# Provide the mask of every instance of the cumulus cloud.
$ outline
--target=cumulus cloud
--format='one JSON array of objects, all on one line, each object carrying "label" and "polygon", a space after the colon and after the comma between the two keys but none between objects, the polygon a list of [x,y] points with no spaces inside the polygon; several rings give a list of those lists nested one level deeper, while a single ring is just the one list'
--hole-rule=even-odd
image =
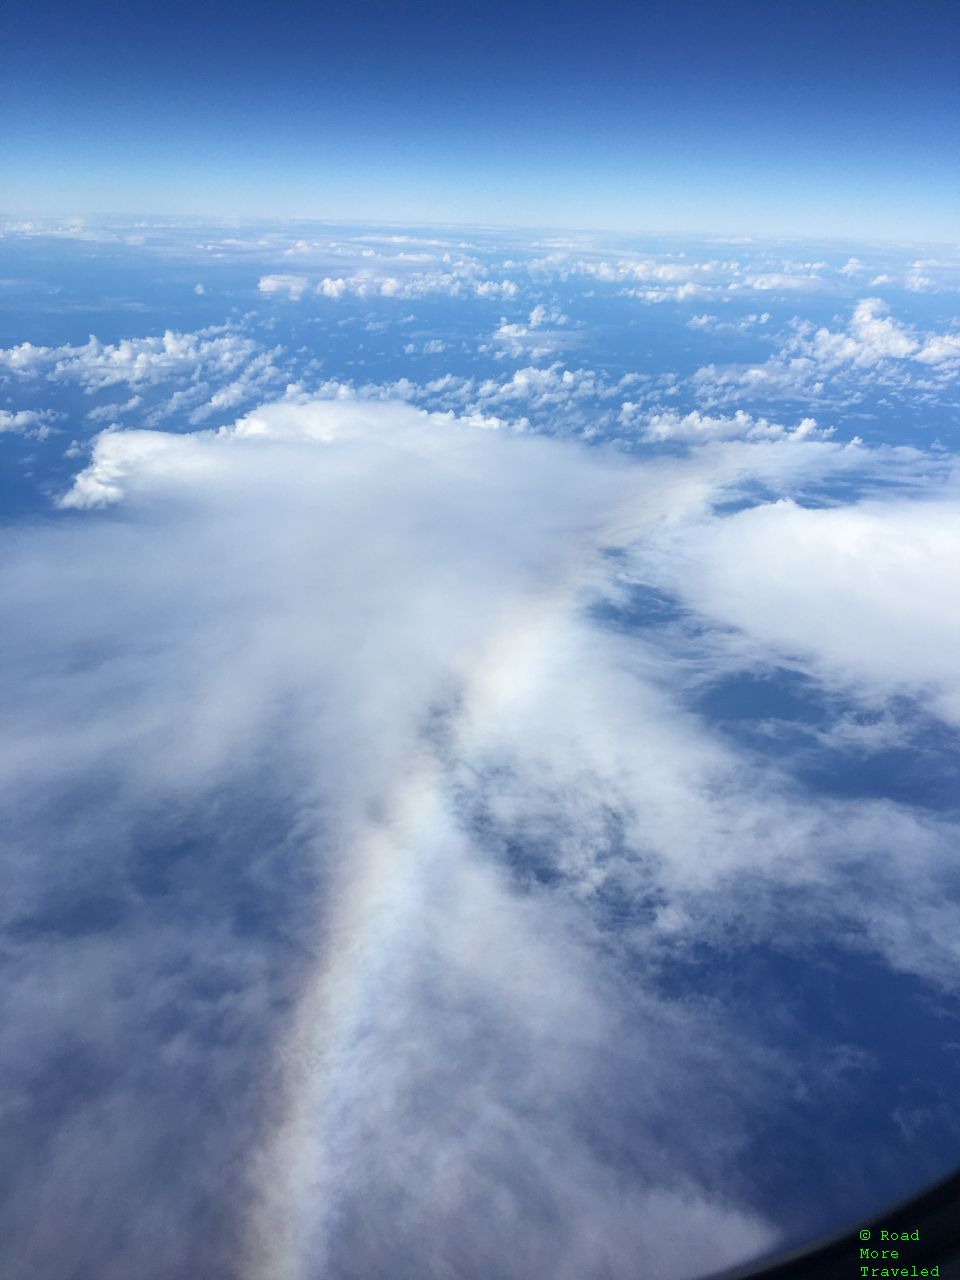
[{"label": "cumulus cloud", "polygon": [[921,372],[916,365],[929,367],[942,382],[953,376],[958,356],[958,334],[923,332],[900,322],[891,314],[889,304],[878,298],[865,298],[855,304],[846,328],[835,329],[805,321],[794,321],[793,330],[776,353],[760,365],[703,366],[692,379],[699,393],[710,402],[719,402],[748,392],[770,396],[822,395],[830,384],[842,396],[867,375],[874,381],[905,386]]},{"label": "cumulus cloud", "polygon": [[879,701],[904,694],[924,700],[937,714],[960,727],[960,603],[953,592],[942,590],[948,567],[960,564],[960,514],[955,483],[923,500],[871,500],[839,508],[809,508],[785,498],[688,531],[672,548],[683,574],[670,574],[670,585],[708,612],[775,649],[784,658],[804,654],[820,678],[856,688]]},{"label": "cumulus cloud", "polygon": [[420,353],[428,355],[433,355],[440,354],[447,349],[447,344],[441,339],[436,338],[424,340],[421,344],[413,343],[404,344],[403,350],[405,354],[415,354]]},{"label": "cumulus cloud", "polygon": [[157,384],[173,377],[228,375],[257,353],[257,342],[226,326],[214,326],[191,333],[166,330],[162,336],[123,339],[114,344],[104,343],[92,335],[85,345],[39,346],[26,342],[0,351],[0,373],[18,379],[43,378],[51,382],[76,383],[90,393],[121,384],[132,386]]},{"label": "cumulus cloud", "polygon": [[56,412],[49,410],[28,410],[10,411],[0,409],[0,433],[21,433],[40,438],[46,437],[53,429],[51,425],[59,416]]},{"label": "cumulus cloud", "polygon": [[[229,414],[245,402],[262,398],[271,389],[282,389],[289,381],[281,347],[266,348],[238,326],[227,324],[185,333],[168,330],[161,336],[125,338],[115,343],[105,343],[93,335],[86,344],[49,347],[25,343],[0,351],[0,380],[18,387],[38,383],[54,384],[62,392],[77,386],[90,398],[123,386],[135,392],[126,400],[95,404],[84,416],[91,423],[117,423],[137,411],[140,422],[151,427],[180,414],[193,426]],[[50,422],[60,411],[20,410],[16,418],[38,413]]]},{"label": "cumulus cloud", "polygon": [[540,328],[548,324],[561,325],[568,323],[568,317],[562,313],[558,306],[548,307],[542,303],[538,303],[531,311],[527,323],[531,329]]},{"label": "cumulus cloud", "polygon": [[566,336],[556,331],[542,328],[547,318],[546,309],[541,306],[535,308],[528,323],[510,322],[504,317],[492,335],[493,351],[497,358],[506,358],[539,360],[554,354],[570,340]]},{"label": "cumulus cloud", "polygon": [[[755,418],[741,409],[731,416],[712,416],[695,410],[683,415],[673,409],[659,412],[647,411],[638,422],[641,438],[651,442],[679,441],[702,442],[713,439],[786,439],[796,441],[812,438],[824,438],[832,434],[833,428],[818,428],[815,418],[805,418],[792,428],[760,418]],[[638,421],[638,406],[628,401],[622,405],[620,420],[626,424]]]},{"label": "cumulus cloud", "polygon": [[684,284],[643,288],[639,289],[627,289],[623,291],[625,295],[637,298],[648,303],[682,302],[692,298],[712,296],[716,291],[712,288],[689,281]]},{"label": "cumulus cloud", "polygon": [[[348,276],[325,276],[313,284],[307,276],[281,273],[264,275],[259,280],[260,293],[297,301],[309,292],[328,299],[338,300],[345,297],[418,299],[435,295],[457,298],[472,296],[483,298],[510,299],[517,297],[518,285],[509,279],[489,279],[487,269],[475,259],[463,258],[456,260],[446,254],[437,261],[434,255],[400,254],[388,259],[389,267],[366,267]],[[426,270],[413,269],[429,261],[438,265]]]},{"label": "cumulus cloud", "polygon": [[143,398],[140,394],[136,394],[124,402],[116,402],[100,405],[88,411],[85,416],[89,422],[114,422],[124,415],[135,411],[143,404]]},{"label": "cumulus cloud", "polygon": [[783,272],[769,272],[745,276],[744,283],[746,287],[760,292],[779,291],[802,291],[820,288],[824,280],[820,275],[808,274],[795,274]]},{"label": "cumulus cloud", "polygon": [[266,295],[278,295],[293,300],[299,300],[310,286],[306,276],[287,273],[269,274],[261,277],[258,283],[259,291]]},{"label": "cumulus cloud", "polygon": [[553,275],[562,280],[578,276],[587,276],[604,283],[625,285],[623,293],[649,303],[679,302],[696,297],[727,299],[746,293],[788,293],[825,291],[835,287],[824,273],[828,268],[826,262],[800,262],[764,254],[750,255],[750,261],[715,259],[697,261],[684,252],[672,252],[655,256],[637,253],[612,260],[599,253],[589,257],[556,250],[546,257],[528,263],[530,272],[547,277]]},{"label": "cumulus cloud", "polygon": [[834,332],[824,327],[805,331],[795,346],[820,364],[831,365],[848,362],[861,366],[873,366],[888,358],[901,359],[911,356],[918,348],[918,341],[908,330],[889,315],[889,307],[880,299],[867,298],[856,303],[847,332]]},{"label": "cumulus cloud", "polygon": [[747,314],[734,321],[723,321],[717,315],[705,314],[696,315],[687,321],[687,327],[696,330],[703,330],[713,332],[738,331],[747,332],[757,326],[762,326],[768,324],[771,318],[769,312]]}]

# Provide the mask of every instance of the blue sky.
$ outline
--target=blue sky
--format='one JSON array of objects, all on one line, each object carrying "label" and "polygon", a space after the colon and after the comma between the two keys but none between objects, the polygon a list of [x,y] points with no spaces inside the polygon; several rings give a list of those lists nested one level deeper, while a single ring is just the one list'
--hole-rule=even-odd
[{"label": "blue sky", "polygon": [[261,5],[74,5],[48,2],[19,9],[7,22],[3,87],[3,212],[32,215],[107,212],[474,222],[623,229],[948,240],[955,236],[958,11],[952,4],[743,2],[493,4],[480,9],[431,3],[291,5],[278,12]]}]

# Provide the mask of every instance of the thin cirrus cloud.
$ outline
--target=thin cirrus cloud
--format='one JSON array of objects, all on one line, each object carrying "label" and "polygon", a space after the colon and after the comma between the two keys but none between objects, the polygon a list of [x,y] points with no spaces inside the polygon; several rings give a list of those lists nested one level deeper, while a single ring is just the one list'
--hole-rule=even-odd
[{"label": "thin cirrus cloud", "polygon": [[[25,867],[7,904],[14,925],[3,1034],[13,1068],[4,1162],[19,1175],[1,1227],[24,1277],[87,1266],[99,1275],[292,1277],[498,1273],[507,1247],[513,1274],[566,1277],[647,1275],[674,1279],[761,1252],[780,1238],[747,1157],[769,1114],[863,1069],[837,1049],[800,1055],[765,1042],[712,999],[679,999],[633,979],[638,969],[734,932],[764,940],[792,921],[858,922],[857,945],[882,963],[945,984],[956,977],[936,888],[950,864],[951,824],[894,804],[815,797],[715,733],[683,698],[688,673],[782,660],[784,637],[769,609],[798,618],[837,538],[856,550],[833,570],[832,626],[799,627],[790,659],[855,697],[905,684],[951,721],[960,678],[946,649],[931,692],[904,658],[920,629],[956,626],[929,565],[946,530],[935,502],[894,498],[822,513],[775,503],[729,516],[721,504],[755,482],[781,494],[843,474],[908,483],[920,457],[769,430],[646,461],[345,392],[321,402],[296,394],[213,432],[107,431],[62,501],[68,521],[11,533],[3,571],[6,799],[14,818],[8,855]],[[642,581],[678,592],[705,625],[626,636],[603,612]],[[859,638],[894,618],[910,581],[924,608],[871,657]],[[868,601],[850,585],[893,561],[889,589]],[[857,882],[859,860],[881,851],[873,883]],[[629,922],[607,914],[618,899],[638,905]]]}]

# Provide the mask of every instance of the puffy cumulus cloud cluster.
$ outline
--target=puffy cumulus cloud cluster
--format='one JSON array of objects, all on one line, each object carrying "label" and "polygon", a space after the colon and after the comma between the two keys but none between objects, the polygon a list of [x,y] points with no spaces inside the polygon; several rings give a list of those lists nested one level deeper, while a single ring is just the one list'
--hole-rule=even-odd
[{"label": "puffy cumulus cloud cluster", "polygon": [[753,293],[792,296],[807,294],[840,294],[852,284],[868,280],[874,287],[887,285],[915,293],[950,293],[960,288],[960,267],[956,258],[948,255],[914,260],[882,258],[873,253],[870,263],[852,256],[844,263],[796,259],[776,251],[775,244],[743,241],[740,258],[699,257],[690,251],[671,249],[654,254],[634,249],[611,258],[608,246],[556,242],[545,255],[531,258],[526,265],[531,276],[564,280],[585,277],[606,285],[620,286],[620,291],[648,303],[680,302],[698,298],[713,298],[725,301]]},{"label": "puffy cumulus cloud cluster", "polygon": [[586,276],[602,283],[622,285],[620,292],[648,303],[682,302],[699,298],[731,299],[741,294],[760,293],[794,293],[831,291],[835,286],[831,278],[834,274],[825,262],[800,262],[763,255],[752,255],[749,260],[711,258],[705,261],[697,261],[684,252],[666,252],[655,256],[633,253],[611,260],[598,252],[587,258],[557,249],[545,258],[534,259],[529,265],[531,273],[563,280]]},{"label": "puffy cumulus cloud cluster", "polygon": [[799,299],[804,295],[843,294],[864,281],[914,292],[942,292],[957,288],[958,263],[947,258],[890,263],[891,270],[879,272],[854,257],[842,264],[795,259],[759,245],[739,258],[698,257],[685,250],[670,249],[653,254],[636,250],[611,258],[608,248],[598,247],[585,253],[585,246],[558,242],[544,255],[536,252],[548,244],[531,243],[474,245],[458,242],[363,236],[343,243],[302,241],[282,253],[311,260],[333,269],[321,276],[283,270],[264,273],[258,282],[261,294],[295,301],[313,295],[331,299],[396,297],[410,299],[444,296],[456,298],[485,297],[508,301],[537,292],[546,284],[591,283],[648,304],[683,303],[698,299],[727,303],[762,295]]},{"label": "puffy cumulus cloud cluster", "polygon": [[851,285],[891,288],[917,294],[955,293],[960,287],[960,261],[945,245],[926,258],[893,249],[861,248],[858,256],[822,260],[811,251],[777,241],[708,239],[700,242],[618,242],[587,235],[532,239],[522,233],[473,228],[466,240],[458,234],[393,234],[363,231],[346,235],[343,228],[318,223],[266,228],[262,223],[226,227],[187,221],[159,220],[128,225],[71,219],[64,221],[10,221],[0,224],[0,239],[79,240],[170,260],[249,265],[257,271],[264,295],[295,300],[318,292],[325,297],[435,296],[513,298],[546,280],[594,283],[601,290],[626,293],[645,303],[681,303],[698,298],[736,301],[738,297],[794,298],[847,294]]},{"label": "puffy cumulus cloud cluster", "polygon": [[526,323],[510,322],[504,317],[492,336],[493,346],[480,346],[480,352],[492,349],[497,359],[512,358],[522,358],[530,360],[540,360],[554,354],[572,340],[560,328],[568,323],[568,318],[555,305],[548,308],[544,303],[537,303],[530,312]]},{"label": "puffy cumulus cloud cluster", "polygon": [[921,332],[894,319],[887,303],[877,298],[867,298],[855,303],[846,329],[836,330],[796,320],[793,330],[775,354],[762,364],[719,366],[711,364],[699,370],[692,381],[708,403],[722,402],[747,393],[792,397],[807,395],[822,396],[829,385],[841,394],[862,379],[867,370],[875,382],[903,388],[912,384],[921,389],[939,388],[954,379],[960,364],[960,334],[950,329],[944,332]]},{"label": "puffy cumulus cloud cluster", "polygon": [[[741,409],[731,416],[704,414],[695,410],[683,415],[675,410],[642,413],[639,435],[641,439],[650,442],[678,441],[700,443],[710,440],[737,439],[755,440],[764,439],[783,439],[799,441],[811,438],[824,438],[833,433],[834,428],[819,428],[814,418],[803,418],[794,429],[762,418],[755,418]],[[626,424],[634,423],[641,412],[636,404],[625,400],[620,412],[620,420]]]},{"label": "puffy cumulus cloud cluster", "polygon": [[889,306],[879,299],[869,298],[857,303],[853,310],[849,326],[845,332],[837,333],[823,327],[803,326],[790,349],[811,358],[819,364],[828,367],[849,363],[859,366],[872,367],[885,360],[912,358],[923,363],[934,364],[947,360],[960,361],[960,335],[916,335],[889,315]]},{"label": "puffy cumulus cloud cluster", "polygon": [[[588,438],[598,435],[604,428],[615,425],[617,412],[612,406],[627,394],[638,395],[654,381],[649,376],[632,373],[611,379],[602,371],[581,367],[571,369],[558,360],[548,365],[524,365],[499,378],[466,376],[448,373],[420,384],[406,377],[383,383],[355,383],[349,380],[329,379],[315,385],[312,393],[319,398],[346,399],[405,400],[436,413],[453,414],[470,421],[520,430],[546,426],[551,434],[578,434]],[[403,350],[417,351],[415,344],[406,344]],[[425,351],[432,345],[426,342],[418,350]],[[631,413],[638,407],[631,402]],[[658,394],[654,386],[649,394]]]},{"label": "puffy cumulus cloud cluster", "polygon": [[940,257],[915,260],[910,264],[905,273],[903,284],[908,291],[916,293],[933,292],[957,292],[960,288],[960,265],[956,258],[947,258]]},{"label": "puffy cumulus cloud cluster", "polygon": [[742,317],[735,321],[723,321],[717,316],[704,313],[691,317],[686,326],[695,330],[701,330],[713,332],[748,332],[755,327],[768,324],[771,318],[769,312],[751,313]]},{"label": "puffy cumulus cloud cluster", "polygon": [[162,336],[124,339],[115,344],[106,344],[92,335],[86,345],[36,346],[28,341],[0,351],[0,371],[25,379],[42,377],[52,382],[74,382],[90,393],[124,383],[130,386],[158,383],[176,377],[189,378],[199,370],[231,374],[256,352],[256,342],[223,326],[217,326],[193,333],[179,333],[167,330]]},{"label": "puffy cumulus cloud cluster", "polygon": [[431,270],[406,271],[403,275],[394,270],[368,268],[349,276],[326,276],[314,282],[304,275],[284,273],[263,275],[258,284],[261,294],[297,301],[308,294],[335,300],[347,297],[370,299],[379,298],[417,299],[436,295],[456,298],[470,296],[503,300],[515,298],[518,293],[518,285],[510,279],[486,279],[486,270],[479,262],[470,260],[449,266],[440,266]]},{"label": "puffy cumulus cloud cluster", "polygon": [[22,433],[42,439],[53,430],[52,423],[60,416],[53,410],[20,410],[16,411],[0,410],[0,433]]},{"label": "puffy cumulus cloud cluster", "polygon": [[90,397],[118,386],[133,389],[138,393],[121,403],[98,405],[87,414],[90,421],[111,421],[142,407],[142,391],[149,388],[175,388],[169,398],[153,407],[145,416],[151,426],[175,414],[184,414],[191,425],[199,424],[266,392],[267,388],[284,384],[285,372],[277,363],[281,349],[264,350],[259,342],[230,323],[191,332],[165,331],[162,335],[120,339],[117,343],[105,343],[93,335],[83,345],[39,346],[26,342],[0,351],[0,380],[16,385],[40,381],[65,386],[78,386]]},{"label": "puffy cumulus cloud cluster", "polygon": [[[806,792],[777,763],[740,750],[691,709],[690,689],[725,673],[789,667],[870,710],[906,696],[949,725],[960,723],[960,616],[942,577],[960,558],[953,459],[835,444],[809,419],[792,428],[742,414],[637,416],[649,437],[694,447],[644,460],[506,428],[498,413],[599,395],[616,401],[632,385],[556,364],[493,380],[438,380],[450,407],[427,414],[384,387],[269,403],[219,431],[106,431],[63,500],[65,519],[7,533],[2,578],[7,924],[0,1032],[10,1080],[0,1118],[0,1251],[10,1280],[91,1272],[103,1280],[198,1275],[215,1280],[348,1280],[551,1276],[563,1280],[690,1277],[771,1247],[783,1232],[827,1225],[771,1200],[756,1171],[756,1144],[804,1099],[832,1106],[838,1078],[854,1089],[862,1064],[841,1045],[790,1046],[740,1023],[716,996],[672,995],[656,981],[661,965],[737,944],[799,946],[807,928],[935,984],[957,981],[953,821],[885,800],[847,801]],[[843,1200],[865,1155],[832,1151],[824,1194]],[[869,494],[840,506],[798,506],[798,496],[846,480]],[[665,626],[625,626],[648,593],[677,602]]]}]

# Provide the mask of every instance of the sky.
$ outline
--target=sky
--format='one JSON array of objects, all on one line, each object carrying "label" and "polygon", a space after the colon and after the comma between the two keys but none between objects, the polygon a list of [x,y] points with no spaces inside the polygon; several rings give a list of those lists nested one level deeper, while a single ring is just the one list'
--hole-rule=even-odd
[{"label": "sky", "polygon": [[8,15],[0,104],[3,120],[1,211],[29,216],[107,213],[415,221],[652,231],[949,241],[957,236],[957,8],[952,3],[842,0],[838,3],[754,0],[579,4],[291,4],[278,13],[260,4],[73,4],[43,1]]},{"label": "sky", "polygon": [[0,1275],[20,1280],[697,1280],[859,1224],[957,1166],[960,1033],[960,252],[955,239],[957,6],[876,3],[451,6],[41,4],[7,20],[0,94],[0,991]]}]

